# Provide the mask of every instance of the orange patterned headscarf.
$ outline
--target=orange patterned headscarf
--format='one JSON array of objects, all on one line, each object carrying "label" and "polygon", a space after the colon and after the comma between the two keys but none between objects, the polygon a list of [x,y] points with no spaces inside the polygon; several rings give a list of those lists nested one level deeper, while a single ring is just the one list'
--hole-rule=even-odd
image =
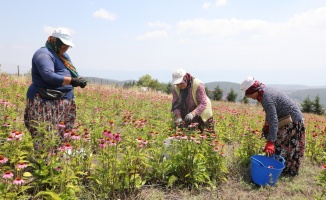
[{"label": "orange patterned headscarf", "polygon": [[73,78],[74,77],[78,77],[78,73],[76,69],[72,63],[63,55],[60,55],[59,53],[61,49],[63,44],[61,40],[55,37],[51,36],[50,35],[45,45],[47,48],[53,50],[59,57],[63,63],[70,72]]}]

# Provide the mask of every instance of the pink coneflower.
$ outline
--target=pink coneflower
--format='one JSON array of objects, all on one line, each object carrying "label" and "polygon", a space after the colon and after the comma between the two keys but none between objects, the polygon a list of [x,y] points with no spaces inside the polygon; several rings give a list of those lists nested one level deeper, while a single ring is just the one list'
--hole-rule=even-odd
[{"label": "pink coneflower", "polygon": [[54,169],[57,171],[61,171],[63,169],[59,166],[58,166]]},{"label": "pink coneflower", "polygon": [[105,137],[113,138],[113,135],[111,131],[109,130],[103,130],[105,131],[101,134]]},{"label": "pink coneflower", "polygon": [[119,133],[117,133],[113,135],[114,139],[118,142],[122,140],[122,136],[121,138],[122,135]]},{"label": "pink coneflower", "polygon": [[220,152],[220,155],[225,156],[225,153],[224,152]]},{"label": "pink coneflower", "polygon": [[64,123],[65,122],[59,122],[59,124],[57,126],[60,128],[65,128],[66,127]]},{"label": "pink coneflower", "polygon": [[145,145],[149,143],[148,142],[147,140],[143,140],[142,143],[143,144]]},{"label": "pink coneflower", "polygon": [[24,162],[20,162],[16,167],[20,169],[23,169],[27,167],[27,166]]},{"label": "pink coneflower", "polygon": [[183,134],[179,137],[184,140],[188,138],[187,137],[185,134]]},{"label": "pink coneflower", "polygon": [[68,142],[66,143],[59,148],[60,151],[64,151],[67,150],[72,149],[72,145]]},{"label": "pink coneflower", "polygon": [[111,140],[109,143],[110,146],[116,146],[117,144],[118,143],[114,140]]},{"label": "pink coneflower", "polygon": [[218,146],[215,146],[213,150],[216,152],[220,149],[219,148]]},{"label": "pink coneflower", "polygon": [[13,182],[13,184],[18,185],[22,185],[24,182],[24,180],[20,178],[16,178]]},{"label": "pink coneflower", "polygon": [[106,144],[104,140],[100,142],[99,147],[102,148],[106,148]]},{"label": "pink coneflower", "polygon": [[9,179],[13,178],[14,175],[11,171],[7,170],[2,176],[3,179]]},{"label": "pink coneflower", "polygon": [[10,135],[9,135],[7,139],[7,141],[12,141],[14,138],[14,136]]},{"label": "pink coneflower", "polygon": [[4,157],[1,155],[0,156],[0,163],[2,163],[2,164],[7,162],[8,160],[8,158]]},{"label": "pink coneflower", "polygon": [[90,142],[91,140],[92,139],[88,136],[84,136],[84,139],[86,142]]},{"label": "pink coneflower", "polygon": [[113,120],[111,120],[109,121],[110,125],[110,126],[114,126],[114,124]]},{"label": "pink coneflower", "polygon": [[137,138],[137,142],[142,143],[143,142],[142,138]]},{"label": "pink coneflower", "polygon": [[326,170],[326,163],[322,165],[321,168],[324,170]]},{"label": "pink coneflower", "polygon": [[81,136],[80,138],[80,135],[77,134],[73,132],[72,131],[71,139],[76,140],[80,140]]},{"label": "pink coneflower", "polygon": [[204,134],[200,134],[200,138],[205,139],[208,137]]}]

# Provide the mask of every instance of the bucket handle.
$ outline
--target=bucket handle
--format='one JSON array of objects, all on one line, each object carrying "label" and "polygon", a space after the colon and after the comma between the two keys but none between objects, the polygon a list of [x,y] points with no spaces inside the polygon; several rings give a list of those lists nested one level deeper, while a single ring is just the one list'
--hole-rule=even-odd
[{"label": "bucket handle", "polygon": [[[275,155],[275,154],[271,157],[274,158],[276,160],[280,161],[284,166],[285,160],[282,156],[279,155]],[[256,161],[262,166],[266,168],[267,168],[262,162],[253,157],[250,158]]]}]

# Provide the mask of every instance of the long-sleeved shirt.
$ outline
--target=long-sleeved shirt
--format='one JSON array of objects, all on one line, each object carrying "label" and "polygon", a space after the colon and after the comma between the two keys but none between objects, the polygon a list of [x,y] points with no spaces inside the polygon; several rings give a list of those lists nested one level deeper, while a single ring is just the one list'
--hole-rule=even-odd
[{"label": "long-sleeved shirt", "polygon": [[[196,105],[195,101],[194,101],[192,93],[193,85],[192,86],[188,88],[188,94],[187,103],[189,112],[195,111],[194,112],[199,116],[204,111],[207,105],[207,101],[206,103],[207,97],[205,91],[204,85],[201,83],[200,82],[196,92],[196,98],[198,105]],[[174,89],[172,93],[173,94],[172,105],[174,105],[178,100],[179,102],[179,97],[176,91]],[[174,110],[171,111],[175,114],[174,115],[182,114],[181,113],[180,109],[176,109]],[[185,114],[187,114],[186,112]],[[183,115],[182,117],[184,117]]]},{"label": "long-sleeved shirt", "polygon": [[269,126],[269,130],[268,134],[267,139],[272,141],[276,141],[277,137],[278,127],[278,119],[284,117],[290,114],[293,122],[297,122],[301,120],[303,120],[303,115],[298,105],[289,97],[284,93],[275,89],[271,88],[265,87],[262,100],[262,105],[265,111],[266,115],[266,121],[268,122]]},{"label": "long-sleeved shirt", "polygon": [[[38,87],[49,89],[53,89],[62,91],[67,93],[63,98],[70,99],[74,98],[73,87],[70,85],[63,85],[64,76],[72,77],[70,72],[63,63],[56,53],[53,51],[44,47],[42,47],[34,53],[32,60],[32,68],[31,72],[32,78],[32,83],[28,89],[27,94],[27,98],[33,99],[36,93],[38,93],[37,88]],[[70,60],[68,53],[64,55]]]}]

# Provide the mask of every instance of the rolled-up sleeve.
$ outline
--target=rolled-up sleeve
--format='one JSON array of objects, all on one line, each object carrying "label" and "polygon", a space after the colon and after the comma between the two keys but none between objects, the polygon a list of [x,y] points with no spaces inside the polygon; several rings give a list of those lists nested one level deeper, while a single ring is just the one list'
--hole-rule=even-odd
[{"label": "rolled-up sleeve", "polygon": [[198,104],[196,108],[193,110],[197,115],[201,115],[202,112],[206,109],[207,103],[207,98],[204,86],[202,83],[200,83],[197,89],[196,94],[196,100]]}]

